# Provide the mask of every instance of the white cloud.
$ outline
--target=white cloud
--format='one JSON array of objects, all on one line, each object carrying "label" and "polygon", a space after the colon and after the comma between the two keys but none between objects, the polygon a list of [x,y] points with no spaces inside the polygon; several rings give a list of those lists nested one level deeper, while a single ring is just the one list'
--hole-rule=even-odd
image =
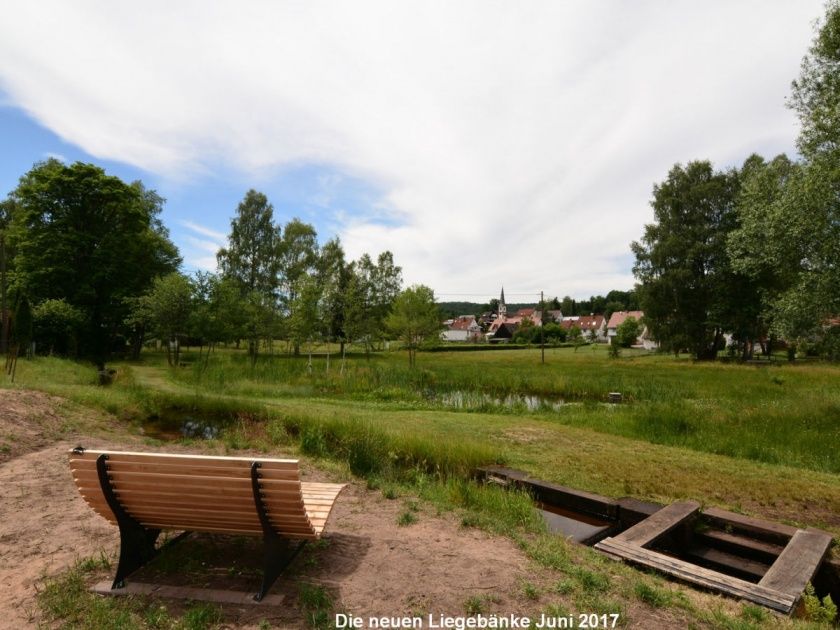
[{"label": "white cloud", "polygon": [[200,235],[206,238],[200,238],[188,233],[181,236],[181,252],[183,256],[185,265],[188,270],[196,269],[208,271],[217,271],[216,253],[227,244],[227,236],[200,224],[187,220],[179,220],[178,223],[192,232]]},{"label": "white cloud", "polygon": [[[188,220],[179,220],[178,223],[192,231],[212,239],[215,244],[222,244],[226,243],[227,235],[218,231],[211,229],[207,227]],[[217,249],[224,245],[219,245],[215,248]]]},{"label": "white cloud", "polygon": [[[720,164],[738,163],[755,148],[792,151],[796,119],[782,104],[811,38],[811,21],[822,13],[822,0],[674,2],[414,2],[146,2],[141,4],[74,2],[7,2],[0,28],[0,84],[13,102],[66,140],[99,157],[121,160],[167,176],[206,172],[221,162],[244,172],[265,173],[282,166],[316,161],[370,182],[384,192],[383,206],[396,212],[397,226],[348,216],[340,234],[350,255],[392,249],[409,282],[424,282],[443,292],[496,292],[502,283],[511,290],[582,294],[631,285],[630,270],[615,267],[650,216],[650,190],[674,162],[707,157]],[[316,206],[330,202],[333,182],[325,181]],[[214,240],[222,235],[193,230]]]}]

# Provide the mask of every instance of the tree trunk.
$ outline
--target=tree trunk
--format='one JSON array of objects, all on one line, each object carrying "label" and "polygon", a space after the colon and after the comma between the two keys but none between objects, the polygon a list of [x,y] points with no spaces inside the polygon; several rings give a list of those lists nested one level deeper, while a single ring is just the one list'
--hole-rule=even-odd
[{"label": "tree trunk", "polygon": [[9,330],[7,308],[6,266],[5,234],[0,234],[0,354],[6,354],[8,351]]}]

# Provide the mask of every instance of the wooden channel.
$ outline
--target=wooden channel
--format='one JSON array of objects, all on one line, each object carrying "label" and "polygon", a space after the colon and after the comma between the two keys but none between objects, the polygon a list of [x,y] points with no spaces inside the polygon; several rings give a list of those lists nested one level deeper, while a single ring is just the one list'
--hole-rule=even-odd
[{"label": "wooden channel", "polygon": [[684,502],[677,502],[664,507],[647,518],[614,537],[616,539],[629,544],[634,544],[642,547],[652,544],[656,539],[672,530],[685,521],[697,514],[700,508],[700,504],[694,501],[686,501]]},{"label": "wooden channel", "polygon": [[796,597],[761,584],[755,584],[695,565],[615,538],[608,538],[595,545],[597,549],[639,565],[652,568],[681,580],[760,604],[786,614],[790,613],[796,601]]}]

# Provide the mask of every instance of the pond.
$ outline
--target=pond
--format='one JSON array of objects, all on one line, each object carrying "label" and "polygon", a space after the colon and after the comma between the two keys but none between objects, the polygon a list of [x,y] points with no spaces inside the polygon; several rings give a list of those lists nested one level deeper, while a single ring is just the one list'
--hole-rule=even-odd
[{"label": "pond", "polygon": [[218,437],[222,429],[230,423],[229,416],[220,416],[214,417],[208,414],[189,411],[167,410],[168,411],[150,416],[142,422],[141,431],[143,435],[163,441],[174,441],[186,438],[203,439],[214,439]]},{"label": "pond", "polygon": [[507,410],[512,409],[532,412],[541,410],[558,411],[566,404],[562,399],[552,398],[529,394],[508,394],[504,396],[497,396],[487,393],[468,390],[455,390],[453,391],[436,393],[432,391],[427,397],[432,401],[445,407],[470,410],[485,410],[494,408]]}]

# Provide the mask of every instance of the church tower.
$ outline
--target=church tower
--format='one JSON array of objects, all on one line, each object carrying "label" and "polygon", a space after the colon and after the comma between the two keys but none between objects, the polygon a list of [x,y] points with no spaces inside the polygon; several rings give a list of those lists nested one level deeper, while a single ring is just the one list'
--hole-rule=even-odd
[{"label": "church tower", "polygon": [[498,309],[498,317],[505,320],[507,311],[505,301],[504,290],[502,286],[501,292]]}]

